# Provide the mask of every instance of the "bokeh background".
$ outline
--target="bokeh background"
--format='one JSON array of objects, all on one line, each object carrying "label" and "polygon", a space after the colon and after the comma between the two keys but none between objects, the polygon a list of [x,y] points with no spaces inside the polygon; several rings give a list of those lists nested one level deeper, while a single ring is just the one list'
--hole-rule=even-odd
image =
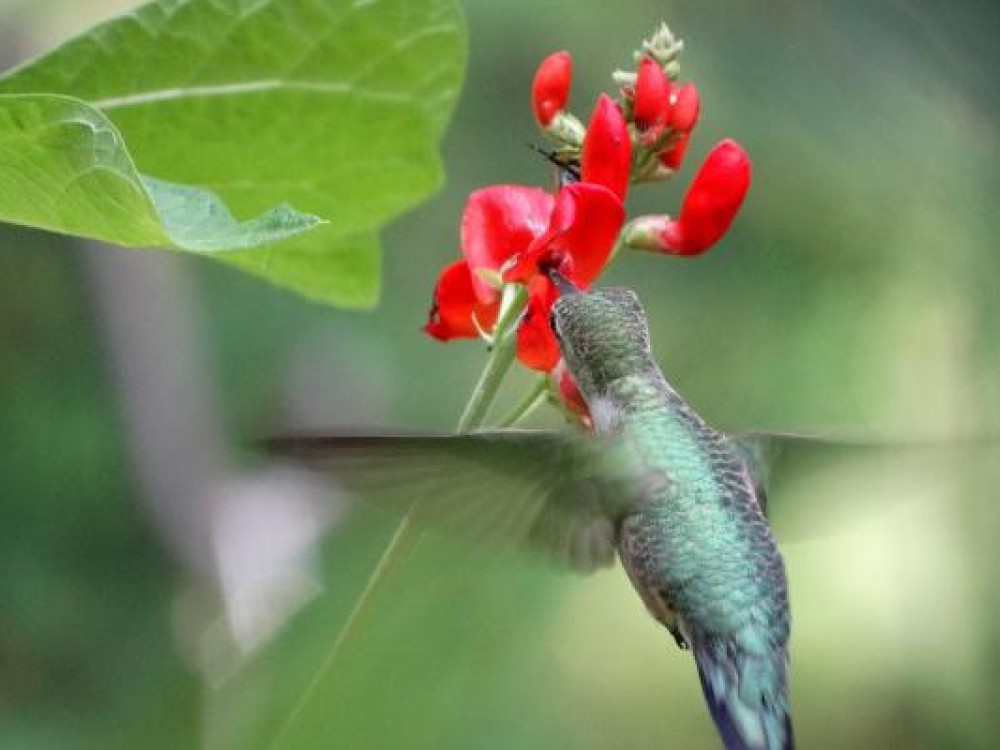
[{"label": "bokeh background", "polygon": [[[492,182],[547,184],[551,174],[524,143],[536,140],[527,94],[536,61],[555,49],[570,48],[577,63],[573,102],[582,113],[640,38],[665,18],[687,42],[682,70],[703,92],[702,120],[680,179],[631,197],[633,212],[674,211],[697,161],[721,136],[737,137],[753,157],[755,181],[744,211],[723,244],[697,261],[625,256],[605,279],[636,287],[650,311],[656,350],[669,378],[705,416],[720,426],[883,436],[915,448],[844,450],[785,465],[773,501],[791,578],[793,609],[793,706],[802,748],[987,748],[1000,731],[1000,585],[997,436],[1000,428],[1000,85],[1000,8],[991,0],[942,4],[928,0],[582,3],[468,0],[471,64],[455,120],[443,145],[449,180],[438,196],[385,230],[383,302],[369,313],[322,308],[220,266],[164,255],[111,250],[19,228],[0,227],[0,748],[573,748],[718,747],[689,658],[646,616],[619,569],[578,580],[428,536],[394,575],[336,661],[325,662],[352,603],[395,526],[391,513],[358,511],[302,475],[254,456],[254,439],[285,427],[360,424],[446,429],[453,425],[485,355],[473,342],[441,346],[420,334],[436,273],[457,254],[458,219],[468,191]],[[0,54],[8,65],[128,6],[128,1],[0,1]]]}]

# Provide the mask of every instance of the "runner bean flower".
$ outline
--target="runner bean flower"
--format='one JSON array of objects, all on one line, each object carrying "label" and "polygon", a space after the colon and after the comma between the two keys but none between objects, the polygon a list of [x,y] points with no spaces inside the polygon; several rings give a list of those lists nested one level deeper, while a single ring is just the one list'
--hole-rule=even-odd
[{"label": "runner bean flower", "polygon": [[502,282],[528,284],[528,310],[520,326],[537,329],[518,338],[518,358],[528,367],[548,372],[558,358],[556,343],[548,325],[548,311],[557,296],[544,272],[555,269],[580,288],[587,288],[600,273],[608,259],[624,223],[625,211],[618,197],[603,185],[579,182],[567,185],[554,196],[537,188],[517,185],[497,185],[478,190],[470,196],[462,221],[462,243],[463,259],[446,267],[439,278],[430,319],[424,330],[439,340],[476,337],[490,332],[500,310]]},{"label": "runner bean flower", "polygon": [[[734,221],[749,188],[751,171],[749,156],[734,140],[726,139],[712,148],[687,190],[675,220],[668,215],[640,216],[627,222],[623,203],[630,188],[671,178],[681,169],[701,112],[700,94],[694,82],[678,83],[682,44],[664,24],[634,53],[635,69],[614,71],[617,95],[599,94],[586,124],[569,107],[574,62],[567,51],[554,52],[541,62],[532,82],[530,101],[534,117],[543,134],[555,144],[547,158],[561,167],[557,189],[505,184],[484,187],[470,194],[461,220],[461,258],[447,266],[438,277],[429,319],[423,330],[436,339],[483,338],[492,346],[489,368],[514,356],[526,367],[546,374],[549,392],[577,422],[582,417],[563,368],[559,371],[559,349],[549,326],[549,313],[559,293],[548,274],[557,272],[576,288],[588,289],[623,248],[650,250],[669,255],[698,256],[720,241]],[[484,375],[483,382],[494,388],[499,379]]]}]

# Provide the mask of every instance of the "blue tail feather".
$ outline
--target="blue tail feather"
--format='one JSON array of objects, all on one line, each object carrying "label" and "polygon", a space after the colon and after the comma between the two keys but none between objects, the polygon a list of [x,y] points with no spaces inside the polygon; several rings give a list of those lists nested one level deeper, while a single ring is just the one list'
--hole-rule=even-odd
[{"label": "blue tail feather", "polygon": [[794,750],[794,740],[787,698],[787,652],[783,646],[776,647],[767,643],[766,639],[755,638],[753,633],[742,632],[732,639],[694,635],[692,646],[703,690],[709,710],[727,750]]}]

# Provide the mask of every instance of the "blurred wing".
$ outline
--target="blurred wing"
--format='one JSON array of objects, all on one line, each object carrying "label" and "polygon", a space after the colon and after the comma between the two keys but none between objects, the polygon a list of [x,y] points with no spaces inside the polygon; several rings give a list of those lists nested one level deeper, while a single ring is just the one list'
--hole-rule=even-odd
[{"label": "blurred wing", "polygon": [[417,518],[437,528],[473,539],[541,553],[555,562],[582,573],[613,564],[618,517],[624,511],[625,497],[598,475],[602,451],[600,440],[563,433],[507,431],[457,435],[334,435],[278,437],[265,444],[272,453],[300,460],[344,485],[365,499],[405,508],[417,502]]},{"label": "blurred wing", "polygon": [[844,518],[864,510],[856,498],[845,496],[836,508],[825,509],[824,517],[830,520],[821,528],[809,527],[797,521],[800,515],[816,516],[808,506],[808,496],[796,495],[797,503],[792,503],[791,478],[814,476],[843,467],[856,472],[870,470],[908,473],[927,472],[929,476],[959,476],[979,462],[1000,462],[1000,437],[896,440],[860,437],[855,438],[784,433],[751,432],[730,436],[730,440],[745,462],[754,480],[763,509],[770,523],[785,539],[812,538],[831,533]]},{"label": "blurred wing", "polygon": [[753,481],[758,502],[763,513],[768,517],[768,495],[770,470],[775,460],[779,448],[772,440],[773,436],[765,433],[746,433],[730,436],[729,441],[743,460]]}]

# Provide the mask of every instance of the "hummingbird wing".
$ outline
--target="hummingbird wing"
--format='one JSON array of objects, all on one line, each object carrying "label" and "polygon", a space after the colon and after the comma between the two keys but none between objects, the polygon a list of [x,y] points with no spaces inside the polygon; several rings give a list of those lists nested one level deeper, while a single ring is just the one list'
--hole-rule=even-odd
[{"label": "hummingbird wing", "polygon": [[825,528],[811,530],[797,518],[801,509],[789,501],[791,478],[848,465],[861,468],[865,464],[887,470],[921,471],[940,476],[965,470],[973,462],[1000,460],[1000,437],[984,437],[949,439],[890,439],[860,436],[777,433],[759,431],[730,435],[730,442],[743,459],[754,481],[761,507],[771,524],[781,536],[790,539],[812,538],[829,533],[836,516],[842,519],[861,509],[852,497],[845,496],[840,508],[831,508],[828,514],[830,521]]},{"label": "hummingbird wing", "polygon": [[539,553],[563,567],[584,573],[613,564],[619,519],[626,509],[627,495],[620,484],[601,478],[600,465],[608,457],[603,440],[564,433],[533,431],[500,431],[458,435],[346,434],[277,437],[265,443],[270,452],[299,460],[348,487],[362,498],[400,508],[415,505],[418,521],[472,539]]},{"label": "hummingbird wing", "polygon": [[753,481],[758,502],[762,512],[768,517],[768,492],[771,467],[774,463],[781,448],[774,438],[779,436],[767,433],[751,432],[729,436],[729,441],[743,460]]}]

